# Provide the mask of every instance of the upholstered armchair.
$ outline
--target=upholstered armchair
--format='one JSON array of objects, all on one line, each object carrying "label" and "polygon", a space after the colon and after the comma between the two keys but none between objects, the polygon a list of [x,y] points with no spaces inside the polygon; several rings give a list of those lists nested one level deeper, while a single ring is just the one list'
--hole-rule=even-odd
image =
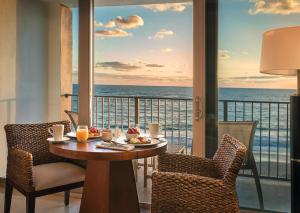
[{"label": "upholstered armchair", "polygon": [[62,121],[60,122],[33,124],[10,124],[5,126],[8,150],[7,165],[4,212],[6,213],[10,212],[12,193],[13,188],[17,189],[21,193],[26,196],[26,213],[33,213],[35,208],[35,198],[41,196],[58,192],[65,192],[65,205],[69,205],[69,190],[83,186],[85,175],[85,170],[81,167],[71,163],[71,161],[54,155],[49,152],[49,145],[47,138],[52,136],[48,132],[48,128],[55,124],[63,124],[65,127],[65,133],[70,131],[70,121]]},{"label": "upholstered armchair", "polygon": [[237,140],[229,135],[224,135],[217,151],[212,159],[205,159],[200,157],[177,154],[164,154],[158,157],[158,172],[153,173],[152,200],[152,213],[177,213],[212,212],[218,212],[227,213],[239,212],[239,204],[235,188],[235,184],[236,178],[243,162],[246,151],[246,147]]}]

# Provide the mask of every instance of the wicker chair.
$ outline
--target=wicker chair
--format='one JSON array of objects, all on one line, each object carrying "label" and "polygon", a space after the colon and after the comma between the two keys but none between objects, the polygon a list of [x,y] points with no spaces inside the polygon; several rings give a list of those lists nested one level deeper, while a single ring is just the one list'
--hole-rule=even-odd
[{"label": "wicker chair", "polygon": [[75,130],[77,129],[79,117],[78,112],[70,111],[66,110],[64,111],[68,116],[69,118],[72,123],[72,125]]},{"label": "wicker chair", "polygon": [[212,159],[206,159],[194,156],[175,154],[164,154],[159,157],[158,172],[153,173],[152,200],[152,213],[176,213],[217,212],[228,213],[239,212],[239,204],[235,188],[235,181],[245,156],[246,148],[243,144],[229,135],[224,135],[222,140],[216,153]]},{"label": "wicker chair", "polygon": [[252,171],[256,186],[260,208],[264,210],[264,205],[262,191],[259,176],[254,157],[252,150],[255,131],[258,123],[257,121],[237,121],[239,122],[231,121],[228,121],[224,122],[219,122],[218,126],[218,130],[219,140],[220,141],[222,136],[225,134],[229,134],[234,137],[240,141],[246,146],[247,150],[246,156],[241,169],[246,170],[250,170]]},{"label": "wicker chair", "polygon": [[11,202],[13,187],[26,196],[26,213],[34,213],[35,205],[35,198],[41,196],[53,193],[61,192],[65,191],[65,205],[69,205],[69,197],[71,189],[82,187],[84,183],[85,171],[84,169],[71,163],[66,159],[54,155],[49,152],[49,145],[46,139],[50,136],[48,132],[48,128],[55,124],[63,124],[65,127],[65,133],[70,131],[70,121],[62,121],[60,122],[38,124],[9,124],[4,127],[6,132],[8,150],[6,178],[4,212],[9,213],[10,211]]}]

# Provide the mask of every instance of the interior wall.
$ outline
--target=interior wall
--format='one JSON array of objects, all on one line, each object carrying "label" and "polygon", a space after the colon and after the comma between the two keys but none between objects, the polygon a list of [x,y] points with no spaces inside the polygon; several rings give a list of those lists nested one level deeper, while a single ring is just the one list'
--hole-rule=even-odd
[{"label": "interior wall", "polygon": [[6,139],[4,129],[4,125],[10,123],[15,123],[16,119],[16,57],[16,0],[2,0],[0,8],[0,151],[0,177],[5,177],[6,159],[6,155],[7,151],[6,144]]},{"label": "interior wall", "polygon": [[47,113],[48,79],[48,15],[46,3],[34,0],[18,0],[17,5],[17,59],[16,86],[17,108],[17,123],[39,122],[43,122],[47,120],[48,112]]},{"label": "interior wall", "polygon": [[[71,68],[61,66],[62,43],[61,40],[61,6],[57,3],[48,3],[36,0],[1,0],[0,15],[0,151],[0,177],[5,177],[7,150],[5,133],[3,128],[5,124],[12,123],[26,123],[43,122],[60,119],[61,111],[61,83],[67,83],[62,81],[62,76],[72,72]],[[69,79],[73,78],[70,74]],[[70,83],[69,88],[73,87]]]}]

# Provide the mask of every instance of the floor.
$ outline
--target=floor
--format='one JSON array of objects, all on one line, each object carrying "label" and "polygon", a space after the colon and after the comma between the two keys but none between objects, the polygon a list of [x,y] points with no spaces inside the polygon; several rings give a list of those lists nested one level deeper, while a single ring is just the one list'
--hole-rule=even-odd
[{"label": "floor", "polygon": [[[266,209],[272,210],[268,212],[289,212],[289,193],[290,191],[288,182],[283,182],[266,180],[262,180],[262,186],[265,202]],[[79,193],[71,193],[70,205],[68,207],[64,207],[63,198],[63,194],[58,194],[47,196],[42,197],[37,199],[36,204],[36,213],[42,212],[43,213],[75,213],[79,212],[80,200],[81,197]],[[257,206],[257,199],[254,182],[251,178],[239,177],[237,183],[237,189],[241,205],[247,207],[253,207]],[[151,178],[148,179],[148,187],[143,187],[143,170],[141,167],[138,171],[138,178],[137,185],[139,197],[140,202],[146,203],[150,203],[151,199]],[[25,205],[25,198],[21,194],[14,190],[11,213],[24,213]],[[3,209],[4,197],[4,188],[3,184],[0,184],[0,209]],[[150,209],[141,209],[141,213],[150,213]],[[242,213],[253,213],[258,211],[241,210]]]},{"label": "floor", "polygon": [[[58,194],[46,196],[37,199],[36,204],[36,213],[79,213],[80,199],[77,195],[73,193],[70,200],[70,204],[68,207],[64,207],[63,200],[63,196],[62,194]],[[24,213],[25,211],[25,197],[20,194],[16,192],[14,192],[12,203],[11,213]],[[0,188],[1,192],[0,193],[0,198],[1,200],[0,205],[0,209],[3,209],[4,196],[3,193],[3,185],[1,185]],[[141,209],[141,213],[150,213],[150,210],[146,209]],[[242,213],[255,213],[252,211],[242,211]]]}]

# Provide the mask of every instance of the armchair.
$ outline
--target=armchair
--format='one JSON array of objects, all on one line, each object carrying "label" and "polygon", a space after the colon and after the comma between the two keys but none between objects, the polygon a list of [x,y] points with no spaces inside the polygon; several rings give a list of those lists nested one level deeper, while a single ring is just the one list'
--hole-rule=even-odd
[{"label": "armchair", "polygon": [[69,205],[69,190],[83,186],[85,175],[85,170],[82,168],[74,164],[69,160],[54,155],[49,152],[49,145],[46,139],[51,136],[48,132],[48,128],[55,124],[63,124],[65,127],[65,132],[70,132],[70,122],[66,121],[37,124],[9,124],[4,127],[6,132],[8,152],[7,163],[4,212],[9,213],[10,211],[11,202],[13,187],[26,196],[26,213],[34,213],[35,209],[35,198],[41,196],[58,192],[65,192],[65,205]]},{"label": "armchair", "polygon": [[246,148],[243,144],[229,135],[224,135],[217,151],[212,159],[206,159],[194,156],[181,155],[177,154],[164,154],[158,157],[158,172],[153,173],[152,200],[152,213],[181,213],[204,212],[239,212],[239,204],[235,189],[235,181],[244,159]]}]

